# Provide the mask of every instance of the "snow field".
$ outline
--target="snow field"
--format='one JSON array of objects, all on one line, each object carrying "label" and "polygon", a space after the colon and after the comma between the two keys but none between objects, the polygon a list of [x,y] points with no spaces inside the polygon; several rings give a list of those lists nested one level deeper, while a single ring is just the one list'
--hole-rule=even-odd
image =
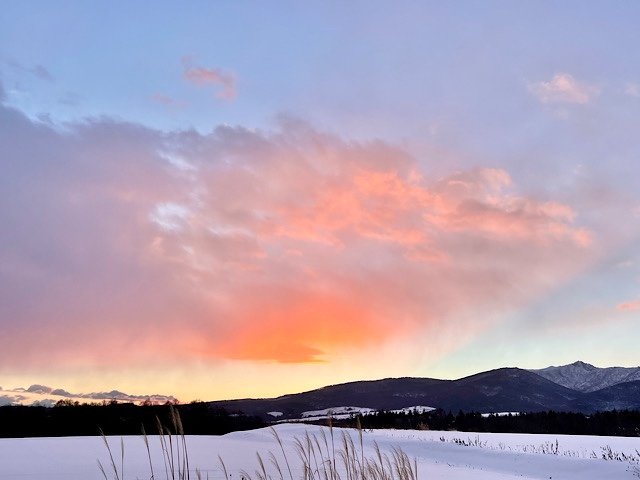
[{"label": "snow field", "polygon": [[[640,478],[638,463],[590,458],[592,452],[599,452],[605,447],[632,457],[640,448],[640,438],[539,435],[393,430],[363,431],[364,455],[371,458],[375,455],[374,441],[384,453],[390,454],[394,447],[400,447],[411,459],[416,458],[419,480],[462,480],[555,479],[572,480],[631,479]],[[70,437],[59,438],[0,439],[0,480],[90,480],[103,478],[96,461],[102,461],[110,474],[108,453],[100,437]],[[242,469],[254,477],[259,466],[256,451],[262,455],[269,473],[276,480],[280,476],[267,460],[269,452],[273,453],[282,467],[285,480],[289,478],[280,448],[269,428],[218,436],[186,436],[192,479],[196,468],[213,480],[225,479],[217,456],[222,457],[232,480],[240,479]],[[274,427],[281,439],[295,479],[302,478],[301,464],[295,446],[295,438],[304,439],[306,433],[319,436],[322,429],[329,439],[330,432],[327,427],[293,424],[279,424]],[[149,479],[150,474],[146,450],[141,436],[124,437],[124,479]],[[157,480],[166,478],[158,436],[149,436],[150,450]],[[333,433],[337,452],[341,445],[343,432],[351,435],[359,455],[358,431],[334,428]],[[110,437],[109,441],[119,469],[120,463],[120,437]],[[558,445],[557,454],[549,453],[548,445],[554,445]]]}]

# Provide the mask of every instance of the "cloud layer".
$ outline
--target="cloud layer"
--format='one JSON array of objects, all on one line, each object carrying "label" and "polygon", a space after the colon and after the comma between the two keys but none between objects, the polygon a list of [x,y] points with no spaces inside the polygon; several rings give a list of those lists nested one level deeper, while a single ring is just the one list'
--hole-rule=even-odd
[{"label": "cloud layer", "polygon": [[[578,225],[577,214],[568,204],[522,194],[507,171],[484,166],[435,178],[429,175],[429,158],[421,162],[404,151],[379,141],[357,142],[318,131],[297,119],[282,119],[273,131],[255,131],[239,127],[219,127],[207,135],[191,131],[165,133],[107,119],[94,119],[60,128],[31,121],[18,112],[2,106],[0,141],[6,147],[1,160],[5,173],[0,180],[0,219],[5,227],[0,234],[0,363],[6,368],[87,365],[153,364],[188,359],[214,363],[228,359],[290,363],[331,361],[333,354],[383,344],[390,339],[407,338],[408,348],[437,350],[441,338],[458,333],[461,337],[486,329],[490,312],[507,311],[537,299],[582,268],[590,256],[593,234]],[[428,344],[410,344],[416,333]]]}]

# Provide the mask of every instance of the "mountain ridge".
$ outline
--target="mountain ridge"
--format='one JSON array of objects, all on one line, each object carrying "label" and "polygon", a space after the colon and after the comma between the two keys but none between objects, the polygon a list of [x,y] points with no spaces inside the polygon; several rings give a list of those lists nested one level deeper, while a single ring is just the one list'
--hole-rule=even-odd
[{"label": "mountain ridge", "polygon": [[[453,380],[413,377],[388,378],[377,380],[358,381],[326,386],[304,392],[263,399],[238,399],[207,402],[211,405],[266,418],[268,412],[279,412],[278,420],[296,419],[304,412],[348,405],[379,410],[391,410],[407,408],[417,405],[426,405],[451,411],[478,411],[482,413],[493,413],[507,411],[527,412],[552,410],[591,413],[596,411],[627,408],[640,409],[640,381],[622,382],[606,386],[602,389],[586,392],[571,388],[551,380],[533,370],[505,367],[474,374]],[[570,365],[590,365],[583,362],[576,362]],[[591,366],[596,374],[600,369]]]},{"label": "mountain ridge", "polygon": [[563,386],[586,393],[594,392],[617,384],[640,380],[640,367],[595,367],[594,365],[581,361],[577,361],[568,365],[556,366],[552,366],[541,369],[531,369],[529,370],[554,382]]}]

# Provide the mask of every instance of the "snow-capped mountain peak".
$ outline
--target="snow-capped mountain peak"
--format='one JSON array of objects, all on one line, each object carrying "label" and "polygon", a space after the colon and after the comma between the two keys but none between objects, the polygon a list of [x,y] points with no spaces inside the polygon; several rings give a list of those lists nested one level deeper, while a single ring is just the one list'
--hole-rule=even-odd
[{"label": "snow-capped mountain peak", "polygon": [[593,392],[614,385],[627,382],[640,380],[640,367],[614,367],[600,368],[585,362],[577,361],[571,364],[560,366],[552,366],[541,369],[535,369],[529,370],[562,386],[583,392]]}]

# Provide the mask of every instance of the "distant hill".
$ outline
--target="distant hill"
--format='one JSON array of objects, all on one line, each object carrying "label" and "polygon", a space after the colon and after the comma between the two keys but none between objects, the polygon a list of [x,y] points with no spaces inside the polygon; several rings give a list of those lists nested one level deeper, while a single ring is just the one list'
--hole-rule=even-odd
[{"label": "distant hill", "polygon": [[603,389],[585,394],[582,398],[575,403],[577,411],[602,411],[632,409],[640,409],[640,381],[632,381],[610,386]]},{"label": "distant hill", "polygon": [[65,390],[58,388],[52,388],[47,386],[35,384],[27,388],[16,388],[4,390],[0,387],[0,406],[9,405],[44,406],[49,407],[55,405],[59,400],[83,403],[97,402],[105,400],[108,401],[114,400],[121,403],[139,403],[147,401],[156,404],[162,404],[166,402],[175,403],[177,400],[172,396],[153,394],[155,395],[131,395],[115,390],[107,392],[81,393],[71,393]]},{"label": "distant hill", "polygon": [[247,414],[273,420],[276,416],[267,414],[276,411],[278,420],[300,418],[304,412],[348,405],[379,410],[394,410],[418,405],[431,406],[449,411],[510,412],[524,412],[554,410],[559,411],[576,411],[588,413],[598,410],[629,408],[640,409],[640,382],[626,383],[593,392],[586,393],[560,385],[531,371],[515,368],[502,368],[481,373],[456,380],[441,380],[426,378],[392,378],[373,381],[353,382],[330,386],[311,391],[268,399],[246,399],[211,402],[211,405],[223,407],[231,411],[241,411]]},{"label": "distant hill", "polygon": [[600,368],[581,361],[562,366],[552,366],[542,369],[530,371],[535,373],[562,386],[583,392],[594,392],[610,386],[622,383],[640,380],[640,367],[614,367]]}]

